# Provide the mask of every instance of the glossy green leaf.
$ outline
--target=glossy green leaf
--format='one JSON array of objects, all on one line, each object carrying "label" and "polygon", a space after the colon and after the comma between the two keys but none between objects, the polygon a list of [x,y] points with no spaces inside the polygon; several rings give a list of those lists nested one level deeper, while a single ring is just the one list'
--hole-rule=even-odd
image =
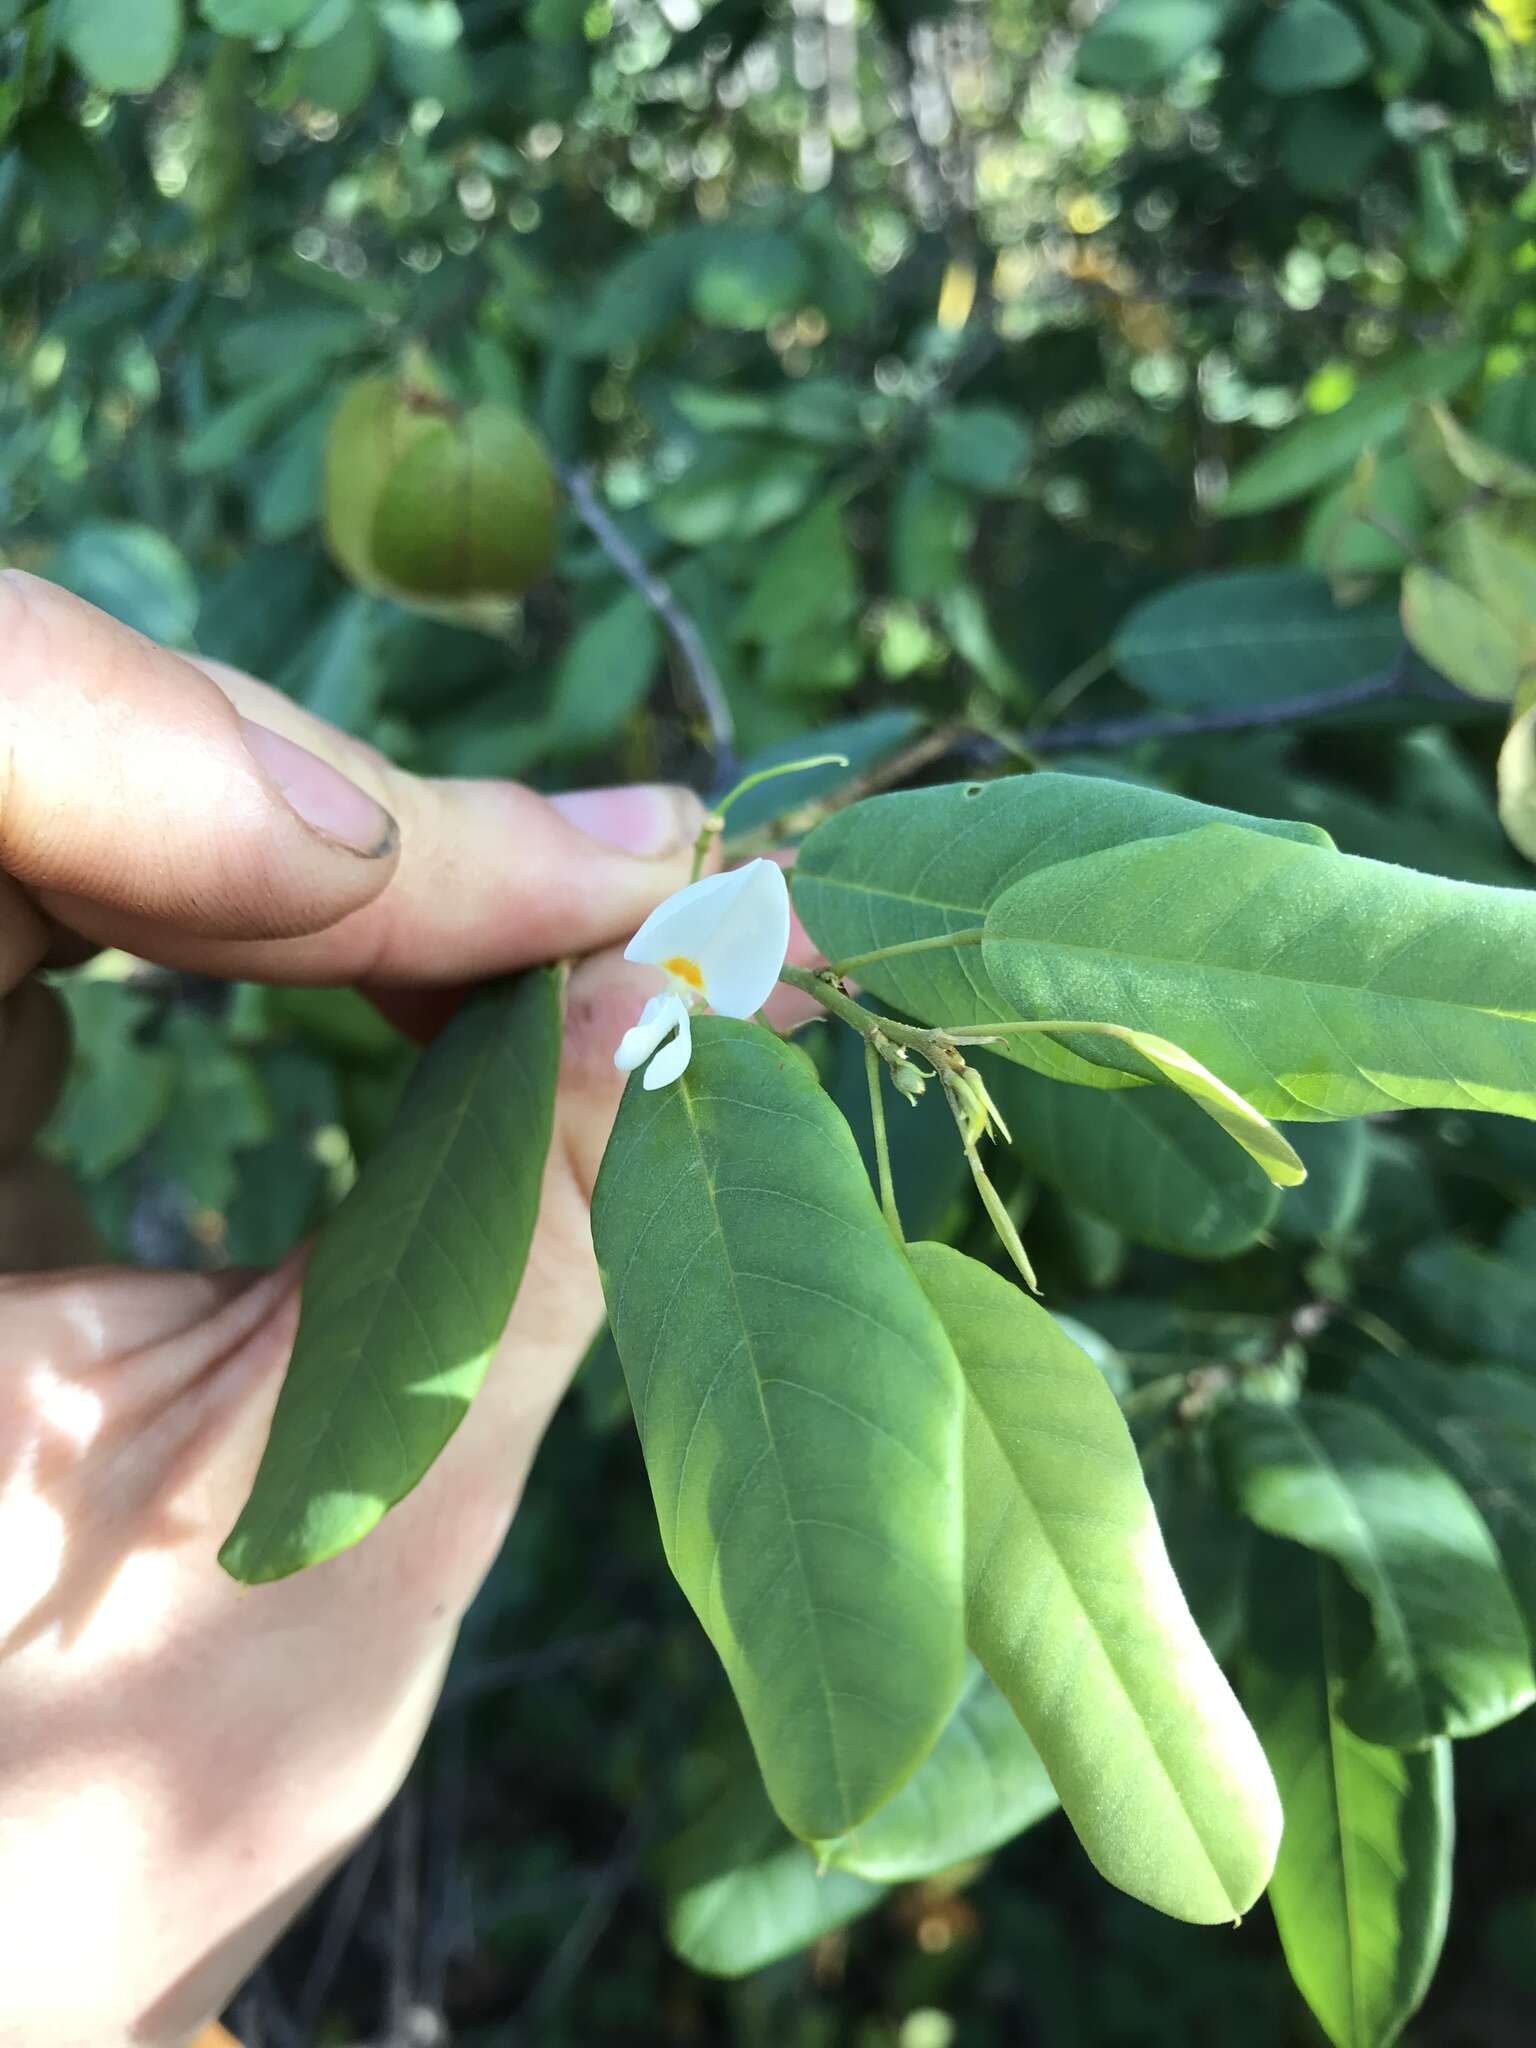
[{"label": "glossy green leaf", "polygon": [[177,60],[183,36],[182,0],[136,0],[128,7],[120,0],[64,0],[54,11],[55,29],[64,47],[86,80],[102,92],[147,93],[162,85]]},{"label": "glossy green leaf", "polygon": [[470,1000],[422,1056],[390,1131],[317,1241],[304,1281],[299,1330],[263,1456],[249,1497],[219,1556],[227,1572],[248,1583],[276,1579],[335,1554],[361,1539],[423,1476],[462,1419],[484,1375],[517,1294],[534,1227],[552,1123],[561,1034],[561,998],[556,974],[542,969]]},{"label": "glossy green leaf", "polygon": [[1392,1357],[1360,1368],[1353,1389],[1369,1398],[1462,1484],[1490,1529],[1529,1627],[1536,1636],[1536,1377],[1485,1367],[1446,1368],[1414,1357]]},{"label": "glossy green leaf", "polygon": [[1249,1247],[1273,1221],[1281,1198],[1264,1174],[1196,1105],[1174,1091],[1152,1088],[1107,1092],[1057,1083],[1016,1066],[999,1066],[988,1074],[988,1084],[1010,1128],[1013,1151],[1032,1173],[1133,1240],[1188,1257],[1223,1258]]},{"label": "glossy green leaf", "polygon": [[1415,404],[1422,399],[1450,397],[1480,372],[1483,360],[1482,344],[1473,342],[1439,350],[1422,349],[1365,379],[1352,397],[1335,411],[1301,420],[1269,443],[1239,470],[1219,508],[1224,517],[1255,513],[1294,501],[1349,469],[1367,448],[1383,446],[1402,431]]},{"label": "glossy green leaf", "polygon": [[1187,580],[1141,605],[1123,622],[1111,644],[1116,664],[1129,681],[1158,703],[1194,710],[1217,705],[1260,704],[1339,686],[1385,668],[1401,650],[1401,632],[1393,606],[1378,604],[1339,606],[1325,577],[1302,570],[1276,569],[1222,573]]},{"label": "glossy green leaf", "polygon": [[1440,1737],[1478,1734],[1520,1712],[1536,1694],[1526,1630],[1488,1527],[1458,1481],[1374,1409],[1345,1398],[1307,1394],[1295,1407],[1235,1403],[1216,1420],[1216,1445],[1233,1499],[1260,1528],[1333,1558],[1369,1604],[1373,1641],[1340,1693],[1340,1711],[1352,1729],[1370,1742],[1416,1748]]},{"label": "glossy green leaf", "polygon": [[1338,1711],[1350,1674],[1351,1647],[1338,1608],[1352,1597],[1329,1565],[1290,1546],[1266,1545],[1249,1639],[1239,1669],[1239,1689],[1274,1770],[1285,1814],[1285,1829],[1269,1896],[1292,1977],[1335,2048],[1390,2048],[1425,1996],[1443,1944],[1450,1901],[1454,1815],[1451,1744],[1443,1739],[1411,1754],[1362,1741]]},{"label": "glossy green leaf", "polygon": [[1506,703],[1514,698],[1520,685],[1522,666],[1520,643],[1498,615],[1471,590],[1424,564],[1410,564],[1403,577],[1401,600],[1402,630],[1415,651],[1447,680],[1474,696]]},{"label": "glossy green leaf", "polygon": [[883,1221],[853,1139],[802,1054],[756,1025],[706,1018],[695,1025],[693,1059],[678,1083],[651,1093],[630,1082],[594,1194],[593,1231],[614,1334],[631,1392],[668,1561],[726,1666],[776,1810],[807,1841],[842,1836],[894,1793],[927,1753],[951,1711],[963,1677],[959,1374],[947,1339]]},{"label": "glossy green leaf", "polygon": [[664,1846],[658,1858],[668,1944],[691,1967],[714,1977],[740,1977],[795,1953],[876,1905],[886,1889],[842,1868],[819,1869],[815,1854],[785,1830],[766,1794],[745,1743],[733,1761],[734,1774],[684,1830]]},{"label": "glossy green leaf", "polygon": [[968,1629],[973,1649],[1024,1725],[1090,1858],[1108,1880],[1176,1918],[1215,1923],[1244,1913],[1268,1880],[1278,1839],[1279,1809],[1263,1754],[1192,1619],[1166,1554],[1129,1431],[1101,1373],[1040,1307],[995,1273],[945,1246],[924,1243],[910,1250],[914,1265],[953,1340],[967,1384],[965,1463]]},{"label": "glossy green leaf", "polygon": [[908,1882],[988,1854],[1058,1809],[1059,1802],[1052,1783],[1009,1702],[972,1658],[962,1694],[935,1747],[897,1795],[841,1841],[818,1844],[819,1853],[831,1864],[882,1883]]},{"label": "glossy green leaf", "polygon": [[[1218,818],[1248,824],[1257,832],[1313,841],[1325,838],[1314,827],[1247,818],[1126,782],[1048,773],[874,797],[834,815],[806,837],[791,881],[796,905],[812,937],[830,960],[845,960],[876,949],[980,927],[990,906],[1015,882],[1095,851],[1158,836],[1192,832]],[[981,947],[973,945],[913,953],[859,966],[856,978],[879,999],[931,1026],[1007,1021],[1022,1014],[997,991],[984,967]],[[1131,1078],[1040,1037],[1020,1035],[995,1048],[1000,1055],[1060,1078],[1121,1087]]]},{"label": "glossy green leaf", "polygon": [[1280,6],[1268,14],[1253,47],[1250,68],[1253,79],[1264,91],[1281,96],[1307,94],[1349,84],[1368,68],[1371,58],[1370,44],[1349,14],[1330,0],[1283,0]]},{"label": "glossy green leaf", "polygon": [[[983,984],[1019,1016],[1116,1022],[1158,1032],[1186,1050],[1267,1116],[1318,1121],[1400,1107],[1450,1106],[1536,1116],[1536,895],[1436,878],[1223,824],[1068,859],[1005,889],[987,913]],[[1115,1040],[1070,1040],[1085,1057],[1124,1064]]]}]

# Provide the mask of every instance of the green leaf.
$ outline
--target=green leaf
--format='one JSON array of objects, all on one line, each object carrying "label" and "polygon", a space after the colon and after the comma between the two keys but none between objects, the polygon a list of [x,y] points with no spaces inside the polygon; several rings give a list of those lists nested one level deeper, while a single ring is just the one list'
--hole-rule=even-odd
[{"label": "green leaf", "polygon": [[184,556],[168,538],[150,527],[125,521],[91,521],[76,527],[49,559],[48,572],[50,578],[147,637],[170,647],[185,646],[191,641],[200,603],[196,580]]},{"label": "green leaf", "polygon": [[1350,468],[1365,450],[1389,442],[1402,431],[1417,401],[1451,396],[1481,371],[1483,360],[1482,343],[1470,342],[1444,349],[1423,349],[1367,378],[1345,404],[1334,411],[1300,421],[1283,432],[1238,471],[1218,509],[1224,517],[1255,513],[1301,498]]},{"label": "green leaf", "polygon": [[1293,1547],[1267,1546],[1250,1637],[1239,1671],[1239,1689],[1273,1767],[1285,1814],[1285,1832],[1268,1894],[1292,1977],[1335,2048],[1389,2048],[1426,1995],[1443,1945],[1450,1902],[1454,1822],[1451,1745],[1443,1739],[1414,1754],[1370,1744],[1351,1731],[1338,1709],[1350,1675],[1350,1650],[1338,1608],[1350,1596],[1330,1567]]},{"label": "green leaf", "polygon": [[651,508],[658,527],[673,540],[694,548],[722,541],[753,539],[798,513],[810,500],[822,475],[823,457],[814,450],[720,437],[707,446],[685,473],[660,491]]},{"label": "green leaf", "polygon": [[1330,1124],[1300,1124],[1289,1134],[1307,1169],[1307,1182],[1285,1195],[1274,1225],[1277,1236],[1291,1241],[1335,1243],[1348,1238],[1360,1219],[1368,1190],[1373,1157],[1368,1126],[1356,1120]]},{"label": "green leaf", "polygon": [[518,1291],[532,1236],[551,1131],[561,1036],[561,996],[556,974],[540,969],[468,1001],[420,1059],[393,1126],[319,1236],[305,1277],[298,1335],[253,1489],[220,1553],[220,1562],[237,1580],[265,1582],[321,1561],[356,1543],[421,1479],[457,1427],[481,1383]]},{"label": "green leaf", "polygon": [[1391,142],[1379,103],[1336,94],[1316,94],[1285,102],[1280,110],[1279,161],[1283,175],[1294,189],[1309,196],[1335,201],[1355,195]]},{"label": "green leaf", "polygon": [[917,463],[905,471],[896,489],[889,532],[889,572],[894,593],[917,603],[933,603],[964,576],[966,561],[975,536],[975,509],[967,492],[937,476],[928,463]]},{"label": "green leaf", "polygon": [[1513,633],[1485,603],[1458,583],[1421,563],[1412,563],[1402,581],[1401,608],[1403,631],[1415,652],[1454,685],[1477,697],[1505,703],[1515,698],[1522,676],[1521,648]]},{"label": "green leaf", "polygon": [[1536,1379],[1519,1373],[1481,1367],[1452,1370],[1412,1357],[1396,1357],[1362,1366],[1352,1388],[1372,1401],[1462,1485],[1488,1525],[1529,1628],[1536,1634]]},{"label": "green leaf", "polygon": [[1089,1856],[1106,1879],[1172,1916],[1207,1924],[1231,1919],[1248,1909],[1269,1878],[1279,1833],[1279,1810],[1263,1754],[1192,1619],[1169,1562],[1125,1420],[1098,1370],[1045,1311],[992,1271],[939,1244],[911,1249],[913,1264],[952,1337],[967,1382],[965,1466],[968,1631],[973,1649],[1023,1723]]},{"label": "green leaf", "polygon": [[213,27],[226,35],[253,38],[284,34],[300,25],[314,9],[317,0],[197,0],[198,13]]},{"label": "green leaf", "polygon": [[1009,1703],[974,1659],[970,1659],[963,1692],[937,1743],[905,1787],[842,1841],[818,1844],[820,1855],[830,1864],[884,1884],[913,1881],[990,1853],[1057,1810],[1059,1803],[1051,1781]]},{"label": "green leaf", "polygon": [[1454,1238],[1442,1237],[1417,1246],[1401,1268],[1400,1285],[1405,1304],[1414,1311],[1440,1345],[1454,1355],[1501,1361],[1530,1369],[1533,1363],[1532,1334],[1536,1329],[1536,1272],[1530,1265]]},{"label": "green leaf", "polygon": [[842,1868],[819,1869],[816,1856],[784,1828],[767,1797],[750,1754],[743,1743],[732,1779],[688,1826],[662,1849],[658,1859],[668,1944],[691,1967],[712,1976],[741,1977],[795,1953],[870,1909],[886,1889]]},{"label": "green leaf", "polygon": [[1281,1200],[1263,1173],[1193,1102],[1160,1087],[1107,1092],[1053,1082],[1014,1065],[991,1071],[987,1082],[1012,1132],[1012,1149],[1029,1171],[1133,1240],[1188,1257],[1222,1259],[1249,1247],[1272,1222]]},{"label": "green leaf", "polygon": [[[1172,1039],[1266,1116],[1323,1121],[1393,1108],[1446,1106],[1536,1115],[1536,898],[1523,892],[1449,881],[1222,824],[1067,859],[1004,890],[987,914],[982,966],[987,985],[1020,1016],[1129,1023]],[[1068,1040],[1085,1058],[1124,1064],[1112,1041]]]},{"label": "green leaf", "polygon": [[707,1018],[695,1026],[693,1059],[678,1083],[650,1094],[630,1082],[593,1196],[593,1232],[615,1337],[630,1389],[668,1561],[726,1666],[774,1805],[792,1831],[811,1841],[842,1836],[894,1793],[933,1746],[963,1679],[959,1376],[949,1344],[882,1219],[853,1140],[803,1056],[757,1026]]},{"label": "green leaf", "polygon": [[1215,1423],[1217,1449],[1235,1502],[1260,1528],[1333,1558],[1369,1605],[1373,1638],[1339,1695],[1339,1710],[1354,1732],[1371,1742],[1412,1749],[1444,1736],[1476,1735],[1521,1711],[1536,1695],[1528,1637],[1488,1527],[1458,1482],[1374,1409],[1335,1396],[1307,1395],[1291,1408],[1239,1401],[1222,1412]]},{"label": "green leaf", "polygon": [[814,282],[809,262],[792,236],[771,230],[743,230],[725,227],[711,236],[693,272],[688,292],[695,316],[706,325],[732,330],[761,333],[779,319],[793,315],[814,296]]},{"label": "green leaf", "polygon": [[613,739],[644,702],[664,653],[661,632],[653,610],[639,592],[626,591],[581,627],[566,647],[556,673],[546,728],[549,745],[568,751],[590,750]]},{"label": "green leaf", "polygon": [[183,39],[182,0],[137,0],[128,8],[119,0],[64,0],[54,13],[54,25],[64,48],[88,83],[106,93],[147,93],[159,88],[174,67]]},{"label": "green leaf", "polygon": [[1377,603],[1347,607],[1336,604],[1326,578],[1303,570],[1276,569],[1224,573],[1190,579],[1140,605],[1122,624],[1111,644],[1115,663],[1128,680],[1159,704],[1192,710],[1221,705],[1262,704],[1341,685],[1386,667],[1401,650],[1401,633],[1394,607]]},{"label": "green leaf", "polygon": [[86,1182],[96,1181],[137,1154],[166,1114],[176,1082],[176,1062],[163,1047],[142,1044],[140,1034],[157,1007],[146,995],[105,980],[65,979],[59,989],[68,1010],[75,1044],[76,1071],[61,1108],[48,1127],[48,1151],[67,1160]]},{"label": "green leaf", "polygon": [[764,643],[787,641],[819,627],[844,621],[857,607],[859,592],[857,566],[848,540],[841,505],[829,496],[784,532],[767,551],[733,626],[736,638]]},{"label": "green leaf", "polygon": [[929,436],[929,460],[934,474],[943,481],[984,495],[1010,495],[1015,492],[1028,465],[1033,445],[1033,431],[1017,414],[1000,406],[975,404],[946,407],[933,422]]},{"label": "green leaf", "polygon": [[1536,703],[1513,721],[1500,749],[1497,767],[1498,815],[1511,843],[1528,860],[1536,863]]},{"label": "green leaf", "polygon": [[1467,217],[1455,182],[1454,161],[1449,147],[1442,139],[1419,139],[1413,153],[1419,204],[1419,223],[1412,249],[1416,269],[1431,281],[1444,280],[1454,269],[1466,252],[1468,236]]},{"label": "green leaf", "polygon": [[278,425],[286,423],[327,372],[323,359],[289,361],[208,414],[178,450],[181,469],[188,475],[206,475],[223,470],[258,446]]},{"label": "green leaf", "polygon": [[[1157,790],[1105,779],[1046,773],[877,796],[835,814],[806,837],[791,881],[797,908],[815,942],[830,961],[981,926],[990,905],[1022,877],[1042,875],[1058,863],[1128,842],[1194,831],[1219,818],[1250,825],[1254,831],[1313,842],[1326,837],[1310,826],[1245,818]],[[1000,994],[983,965],[983,948],[973,945],[904,955],[859,967],[858,980],[880,1000],[931,1026],[1006,1021],[1022,1014]],[[1134,1078],[1033,1035],[1019,1035],[994,1048],[1000,1055],[1061,1079],[1124,1087]]]},{"label": "green leaf", "polygon": [[1078,48],[1075,73],[1083,85],[1114,91],[1145,92],[1169,79],[1188,59],[1217,39],[1233,9],[1230,0],[1115,0],[1093,20]]},{"label": "green leaf", "polygon": [[1288,0],[1269,15],[1255,42],[1250,63],[1251,76],[1262,89],[1278,96],[1301,95],[1349,84],[1370,67],[1371,53],[1367,40],[1352,18],[1330,0]]},{"label": "green leaf", "polygon": [[1431,36],[1424,24],[1391,0],[1357,0],[1367,29],[1375,46],[1377,61],[1385,75],[1381,82],[1385,91],[1395,97],[1415,81],[1430,54]]}]

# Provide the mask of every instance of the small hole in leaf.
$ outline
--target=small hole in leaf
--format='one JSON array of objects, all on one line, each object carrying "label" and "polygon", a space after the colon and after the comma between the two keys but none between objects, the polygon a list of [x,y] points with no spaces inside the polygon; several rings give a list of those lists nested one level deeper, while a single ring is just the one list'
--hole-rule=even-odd
[{"label": "small hole in leaf", "polygon": [[979,797],[983,792],[985,785],[981,783],[972,783],[965,786],[964,794],[967,799]]}]

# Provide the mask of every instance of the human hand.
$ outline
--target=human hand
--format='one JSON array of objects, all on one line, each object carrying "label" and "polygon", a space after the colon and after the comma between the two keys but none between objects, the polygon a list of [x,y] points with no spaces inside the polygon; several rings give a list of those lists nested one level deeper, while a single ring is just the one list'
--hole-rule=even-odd
[{"label": "human hand", "polygon": [[[0,1265],[23,1244],[47,1270],[0,1278],[0,1979],[0,2042],[63,2048],[179,2042],[210,2014],[393,1793],[420,1741],[461,1616],[501,1541],[539,1437],[603,1311],[586,1221],[588,1198],[622,1085],[610,1057],[650,983],[610,952],[686,874],[702,811],[686,792],[661,788],[584,793],[550,802],[509,783],[420,781],[239,673],[165,653],[36,578],[0,573],[0,997]],[[239,1589],[215,1561],[254,1474],[296,1323],[300,1261],[258,1278],[67,1267],[79,1217],[27,1144],[49,1110],[65,1061],[60,1014],[32,971],[103,944],[201,974],[363,986],[427,1020],[454,986],[558,955],[592,955],[572,975],[561,1088],[537,1234],[515,1312],[477,1403],[424,1483],[357,1550],[271,1587]]]}]

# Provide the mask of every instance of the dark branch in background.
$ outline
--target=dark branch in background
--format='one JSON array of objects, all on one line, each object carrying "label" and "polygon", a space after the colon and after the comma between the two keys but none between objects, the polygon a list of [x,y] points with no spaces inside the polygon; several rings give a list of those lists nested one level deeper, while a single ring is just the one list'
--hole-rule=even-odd
[{"label": "dark branch in background", "polygon": [[991,759],[1013,754],[1040,755],[1076,749],[1096,749],[1223,732],[1268,729],[1371,702],[1418,697],[1433,700],[1442,695],[1425,680],[1413,680],[1405,657],[1386,670],[1331,689],[1253,705],[1218,706],[1202,712],[1160,714],[1061,725],[1022,735],[1018,741],[988,740]]},{"label": "dark branch in background", "polygon": [[725,784],[735,779],[737,767],[734,721],[720,678],[699,629],[662,578],[653,572],[624,534],[597,495],[586,470],[558,463],[557,470],[579,517],[593,535],[607,557],[662,621],[687,669],[709,731],[715,781]]}]

